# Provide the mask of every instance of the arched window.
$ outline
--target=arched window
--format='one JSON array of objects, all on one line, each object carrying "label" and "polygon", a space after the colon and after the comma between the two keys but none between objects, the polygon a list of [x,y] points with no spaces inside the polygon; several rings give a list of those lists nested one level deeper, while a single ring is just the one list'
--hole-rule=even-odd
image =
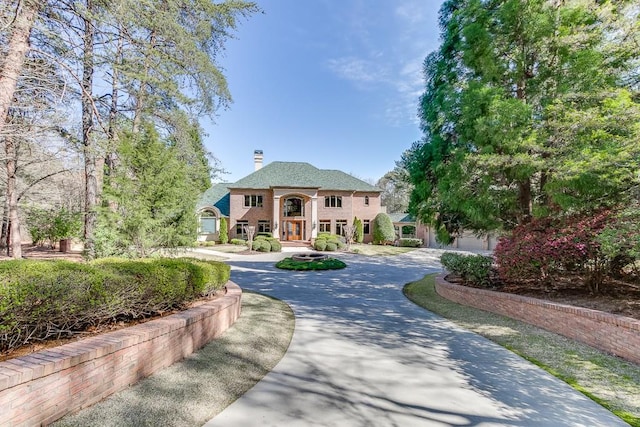
[{"label": "arched window", "polygon": [[202,234],[213,234],[217,232],[217,218],[215,212],[209,210],[205,210],[200,212],[199,219],[199,232]]},{"label": "arched window", "polygon": [[284,200],[283,209],[283,215],[286,217],[304,216],[304,202],[302,198],[296,197],[289,197]]}]

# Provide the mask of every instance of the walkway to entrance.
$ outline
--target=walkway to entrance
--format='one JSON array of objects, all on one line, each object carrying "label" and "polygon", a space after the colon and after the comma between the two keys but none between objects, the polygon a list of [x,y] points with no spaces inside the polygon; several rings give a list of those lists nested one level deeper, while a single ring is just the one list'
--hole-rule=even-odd
[{"label": "walkway to entrance", "polygon": [[232,280],[244,288],[275,296],[289,302],[296,315],[296,329],[288,352],[272,372],[241,398],[208,423],[207,426],[531,426],[627,425],[606,410],[540,369],[501,347],[416,306],[404,298],[401,291],[403,285],[440,269],[438,250],[420,249],[403,255],[392,257],[369,257],[341,254],[337,256],[349,264],[345,270],[296,273],[274,269],[273,262],[243,261],[236,257],[232,263]]}]

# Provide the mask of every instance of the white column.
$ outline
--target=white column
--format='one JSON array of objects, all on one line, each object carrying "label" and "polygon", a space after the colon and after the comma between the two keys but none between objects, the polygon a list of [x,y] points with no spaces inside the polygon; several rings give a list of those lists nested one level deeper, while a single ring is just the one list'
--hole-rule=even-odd
[{"label": "white column", "polygon": [[319,224],[318,219],[318,202],[317,191],[316,194],[311,197],[311,217],[312,225],[311,238],[315,239],[317,237],[318,233]]},{"label": "white column", "polygon": [[273,196],[273,218],[272,225],[273,223],[272,234],[276,239],[280,240],[280,233],[279,228],[281,225],[279,222],[280,200],[280,196]]}]

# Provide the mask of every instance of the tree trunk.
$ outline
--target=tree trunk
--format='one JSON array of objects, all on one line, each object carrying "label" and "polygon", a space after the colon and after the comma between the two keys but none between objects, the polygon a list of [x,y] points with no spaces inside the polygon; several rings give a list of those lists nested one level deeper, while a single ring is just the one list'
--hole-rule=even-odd
[{"label": "tree trunk", "polygon": [[9,245],[11,248],[12,257],[19,260],[22,256],[20,228],[20,222],[18,214],[16,180],[16,169],[17,159],[14,140],[11,138],[5,138],[6,169],[7,171],[7,197],[9,205]]},{"label": "tree trunk", "polygon": [[[97,191],[98,185],[96,161],[97,155],[97,148],[92,138],[93,130],[93,108],[92,104],[94,61],[94,28],[89,16],[83,17],[84,27],[83,40],[84,44],[83,55],[82,102],[82,135],[85,169],[85,207],[84,230],[85,251],[89,259],[95,258],[95,252],[94,235],[97,219],[96,207],[97,203]],[[92,12],[92,0],[87,0],[86,7],[88,12]]]},{"label": "tree trunk", "polygon": [[[140,88],[137,94],[134,112],[132,131],[134,134],[138,133],[144,109],[145,108],[147,83],[148,79],[150,66],[149,59],[149,53],[147,52],[145,57],[144,66],[144,77],[140,83]],[[156,38],[155,31],[152,31],[149,40],[149,50],[153,49]]]},{"label": "tree trunk", "polygon": [[518,203],[519,213],[518,224],[525,224],[531,222],[531,206],[532,196],[531,181],[529,179],[520,182],[518,186]]},{"label": "tree trunk", "polygon": [[[9,243],[8,234],[9,234],[8,230],[9,224],[9,200],[7,196],[5,202],[3,209],[2,222],[0,233],[0,248],[7,248],[8,252]],[[7,195],[5,188],[5,197]],[[7,252],[7,257],[9,254]]]},{"label": "tree trunk", "polygon": [[43,2],[36,0],[28,0],[18,3],[13,29],[9,39],[5,56],[0,74],[0,135],[5,125],[11,103],[12,103],[18,80],[20,76],[25,59],[26,54],[29,49],[29,37],[36,17],[38,12],[42,6]]},{"label": "tree trunk", "polygon": [[121,28],[119,29],[117,47],[114,60],[114,65],[112,69],[112,82],[111,104],[109,113],[108,134],[108,148],[105,156],[104,173],[104,185],[108,185],[108,180],[113,173],[115,168],[116,156],[115,152],[118,140],[117,129],[117,115],[119,106],[118,102],[119,94],[119,73],[118,66],[120,66],[122,59],[123,40]]},{"label": "tree trunk", "polygon": [[[29,37],[37,14],[44,3],[34,0],[28,0],[18,3],[12,31],[8,41],[6,53],[0,75],[0,134],[2,134],[14,96],[17,85],[29,46]],[[20,230],[20,224],[17,207],[16,180],[15,174],[16,166],[16,159],[14,143],[10,138],[5,138],[5,152],[7,156],[6,164],[7,172],[7,197],[9,212],[7,235],[7,248],[11,247],[13,258],[22,258]]]}]

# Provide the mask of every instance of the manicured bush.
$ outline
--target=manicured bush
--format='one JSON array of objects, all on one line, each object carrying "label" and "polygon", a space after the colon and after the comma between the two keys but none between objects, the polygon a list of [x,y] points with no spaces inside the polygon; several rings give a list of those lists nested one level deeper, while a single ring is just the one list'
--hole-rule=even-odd
[{"label": "manicured bush", "polygon": [[222,217],[221,219],[220,217],[220,222],[219,239],[221,244],[227,244],[229,240],[228,235],[228,223],[226,218]]},{"label": "manicured bush", "polygon": [[336,251],[338,248],[338,244],[333,241],[328,241],[325,248],[325,251]]},{"label": "manicured bush", "polygon": [[423,243],[422,239],[412,238],[402,238],[400,239],[399,240],[399,246],[404,247],[418,247],[422,246]]},{"label": "manicured bush", "polygon": [[230,243],[236,245],[247,245],[247,241],[243,239],[233,238],[235,239],[231,239]]},{"label": "manicured bush", "polygon": [[394,227],[391,218],[385,213],[380,212],[374,219],[373,222],[373,244],[389,244],[395,241],[396,236]]},{"label": "manicured bush", "polygon": [[325,260],[309,261],[298,261],[294,260],[290,257],[280,260],[276,265],[277,268],[297,271],[322,270],[328,270],[341,269],[346,267],[346,265],[343,261],[333,258],[329,258]]},{"label": "manicured bush", "polygon": [[210,295],[229,281],[229,266],[219,262],[184,259],[159,258],[151,260],[104,259],[87,264],[58,261],[17,260],[0,263],[0,353],[31,342],[70,336],[82,332],[89,327],[118,320],[126,320],[147,317],[179,308],[202,295]]},{"label": "manicured bush", "polygon": [[358,243],[363,243],[364,237],[364,226],[362,220],[356,217],[354,217],[355,237],[355,242]]},{"label": "manicured bush", "polygon": [[262,239],[258,239],[253,241],[252,249],[255,251],[264,252],[270,252],[271,250],[271,246],[270,242],[266,240],[266,238]]},{"label": "manicured bush", "polygon": [[441,255],[440,261],[447,270],[460,276],[466,282],[480,286],[486,286],[490,285],[490,276],[493,259],[489,256],[477,255],[467,255],[450,252],[446,252]]},{"label": "manicured bush", "polygon": [[268,240],[270,244],[271,248],[271,252],[279,252],[282,250],[282,246],[280,242],[276,239],[274,238],[272,238]]},{"label": "manicured bush", "polygon": [[256,236],[256,238],[259,237],[273,238],[273,234],[270,232],[258,232]]},{"label": "manicured bush", "polygon": [[325,251],[326,249],[327,243],[327,239],[325,238],[319,238],[319,237],[315,240],[314,245],[314,249],[318,251]]}]

